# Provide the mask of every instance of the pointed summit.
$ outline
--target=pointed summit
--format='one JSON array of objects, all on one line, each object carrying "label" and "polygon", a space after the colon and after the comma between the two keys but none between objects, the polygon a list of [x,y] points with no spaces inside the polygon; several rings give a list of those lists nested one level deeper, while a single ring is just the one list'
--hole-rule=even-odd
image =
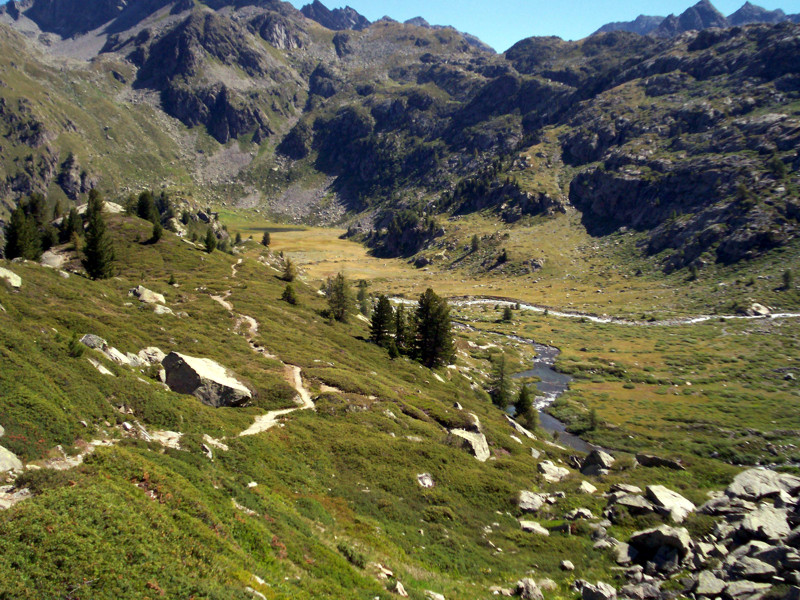
[{"label": "pointed summit", "polygon": [[313,4],[308,4],[302,7],[301,11],[303,15],[329,29],[337,31],[344,30],[354,30],[359,31],[364,29],[371,24],[369,20],[354,9],[348,6],[344,8],[329,9],[318,0],[314,0]]},{"label": "pointed summit", "polygon": [[739,9],[728,17],[730,24],[736,26],[754,23],[769,23],[773,24],[781,22],[787,19],[786,14],[780,9],[771,11],[767,10],[762,7],[752,4],[748,1]]},{"label": "pointed summit", "polygon": [[683,12],[678,18],[680,26],[683,31],[696,30],[700,30],[712,27],[716,27],[723,28],[729,26],[727,18],[714,7],[710,0],[700,0],[697,4]]}]

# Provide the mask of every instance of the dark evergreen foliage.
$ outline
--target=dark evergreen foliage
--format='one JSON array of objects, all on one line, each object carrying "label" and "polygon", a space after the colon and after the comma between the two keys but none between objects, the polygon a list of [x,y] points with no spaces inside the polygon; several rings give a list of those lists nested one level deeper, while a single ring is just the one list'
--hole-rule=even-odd
[{"label": "dark evergreen foliage", "polygon": [[433,368],[451,363],[455,356],[455,351],[447,300],[439,296],[429,287],[420,297],[416,311],[416,319],[417,327],[415,345],[416,355],[420,362],[429,368]]},{"label": "dark evergreen foliage", "polygon": [[391,336],[394,326],[394,312],[388,298],[384,295],[380,295],[376,307],[372,314],[371,327],[371,337],[372,341],[381,346],[388,347],[390,343],[394,341]]},{"label": "dark evergreen foliage", "polygon": [[352,310],[353,301],[350,286],[346,279],[342,273],[338,273],[336,277],[331,281],[328,296],[328,303],[331,318],[341,322],[347,322],[348,313]]},{"label": "dark evergreen foliage", "polygon": [[84,265],[90,277],[94,279],[103,279],[111,277],[113,273],[114,250],[111,239],[106,229],[106,225],[102,213],[104,203],[100,194],[96,189],[92,189],[89,194],[86,217],[88,221],[84,251],[85,256]]}]

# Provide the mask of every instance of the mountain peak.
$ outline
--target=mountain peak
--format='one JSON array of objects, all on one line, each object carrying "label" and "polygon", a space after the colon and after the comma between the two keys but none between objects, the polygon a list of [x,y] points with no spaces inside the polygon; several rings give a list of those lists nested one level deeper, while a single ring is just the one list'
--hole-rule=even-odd
[{"label": "mountain peak", "polygon": [[337,31],[342,30],[355,30],[359,31],[368,27],[371,23],[368,19],[349,6],[342,8],[329,9],[319,0],[314,0],[313,3],[305,5],[301,9],[301,13],[308,18],[315,21],[320,24],[329,29]]}]

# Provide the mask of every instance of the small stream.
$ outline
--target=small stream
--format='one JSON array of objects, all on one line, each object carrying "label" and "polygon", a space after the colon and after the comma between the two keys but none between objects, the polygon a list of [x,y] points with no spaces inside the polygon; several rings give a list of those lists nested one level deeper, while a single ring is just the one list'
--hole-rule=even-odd
[{"label": "small stream", "polygon": [[[466,323],[458,321],[456,324],[467,329],[481,333],[502,336],[521,343],[532,345],[536,352],[536,356],[530,369],[510,375],[512,379],[518,379],[532,377],[539,378],[535,385],[538,391],[534,401],[534,405],[539,414],[540,427],[546,431],[558,435],[558,443],[580,452],[588,453],[599,448],[566,431],[566,425],[545,411],[555,400],[569,388],[572,377],[555,370],[554,365],[560,352],[558,348],[539,343],[531,339],[489,330],[479,330]],[[509,414],[513,417],[514,411],[513,405],[509,410]]]},{"label": "small stream", "polygon": [[599,448],[566,431],[566,425],[545,411],[555,400],[569,388],[572,377],[554,370],[555,362],[560,352],[557,348],[539,343],[527,338],[511,335],[505,335],[510,339],[533,346],[537,355],[533,362],[532,368],[512,375],[513,379],[535,377],[539,379],[535,384],[539,393],[535,399],[535,407],[539,414],[539,419],[541,428],[551,433],[558,433],[558,442],[575,450],[587,453]]}]

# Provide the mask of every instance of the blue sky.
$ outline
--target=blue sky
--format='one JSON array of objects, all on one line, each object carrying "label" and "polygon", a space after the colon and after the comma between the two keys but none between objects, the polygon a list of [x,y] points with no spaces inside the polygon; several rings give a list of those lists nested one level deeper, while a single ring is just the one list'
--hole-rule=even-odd
[{"label": "blue sky", "polygon": [[[535,35],[556,35],[566,39],[579,39],[588,35],[607,22],[632,20],[640,14],[657,15],[679,14],[698,0],[653,0],[646,2],[632,2],[628,0],[321,0],[329,9],[349,5],[372,21],[386,15],[401,21],[420,15],[432,24],[451,25],[458,29],[476,35],[501,53],[519,40]],[[750,0],[755,4],[771,10],[779,7],[788,13],[800,13],[800,0]],[[711,0],[723,14],[728,15],[741,7],[745,0]],[[298,8],[312,0],[289,0]]]}]

